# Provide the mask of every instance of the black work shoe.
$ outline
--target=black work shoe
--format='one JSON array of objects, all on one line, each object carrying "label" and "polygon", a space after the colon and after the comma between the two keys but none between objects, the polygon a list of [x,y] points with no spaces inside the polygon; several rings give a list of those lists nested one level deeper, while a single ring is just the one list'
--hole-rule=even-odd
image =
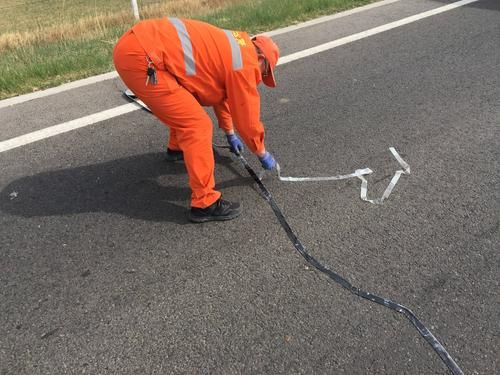
[{"label": "black work shoe", "polygon": [[189,218],[192,222],[199,223],[211,221],[222,221],[231,220],[239,216],[241,212],[240,204],[227,201],[221,198],[211,205],[205,208],[198,208],[192,207],[189,213]]},{"label": "black work shoe", "polygon": [[167,148],[166,157],[165,156],[165,161],[172,162],[183,160],[183,152],[180,150],[174,150]]}]

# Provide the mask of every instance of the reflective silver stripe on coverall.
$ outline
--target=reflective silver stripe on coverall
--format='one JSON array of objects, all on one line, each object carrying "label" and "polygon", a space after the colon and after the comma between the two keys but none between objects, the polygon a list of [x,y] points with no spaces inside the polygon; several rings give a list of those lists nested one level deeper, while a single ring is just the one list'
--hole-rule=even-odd
[{"label": "reflective silver stripe on coverall", "polygon": [[229,30],[224,30],[225,33],[229,41],[231,47],[232,59],[232,66],[233,70],[240,70],[243,66],[241,51],[240,46],[238,42],[233,34],[233,32]]},{"label": "reflective silver stripe on coverall", "polygon": [[192,76],[196,74],[196,70],[191,40],[184,23],[180,19],[172,17],[167,18],[172,23],[176,30],[181,43],[183,49],[186,72],[186,76]]}]

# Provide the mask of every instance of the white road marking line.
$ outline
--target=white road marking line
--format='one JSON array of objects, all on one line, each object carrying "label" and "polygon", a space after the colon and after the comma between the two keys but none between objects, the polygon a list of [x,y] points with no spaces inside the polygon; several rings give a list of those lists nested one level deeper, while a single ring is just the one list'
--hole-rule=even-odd
[{"label": "white road marking line", "polygon": [[112,79],[118,77],[117,71],[107,73],[103,74],[72,82],[48,89],[43,91],[39,91],[28,94],[23,95],[14,97],[0,101],[0,108],[11,106],[32,100],[56,94],[73,89],[96,83],[106,80]]},{"label": "white road marking line", "polygon": [[431,10],[411,16],[383,25],[361,32],[323,44],[285,56],[279,60],[278,65],[284,64],[328,50],[343,45],[383,32],[429,17],[475,2],[480,0],[462,0],[457,2]]},{"label": "white road marking line", "polygon": [[[116,70],[108,73],[103,74],[72,82],[45,90],[18,96],[0,101],[0,109],[6,107],[60,93],[69,90],[100,82],[118,77]],[[361,12],[396,2],[401,0],[383,0],[364,6],[359,7],[332,15],[322,17],[295,25],[278,29],[264,33],[270,36],[282,34],[328,21],[339,18],[344,17]]]},{"label": "white road marking line", "polygon": [[[137,110],[141,107],[134,103],[127,104],[67,122],[4,141],[0,143],[0,153],[9,150],[72,130],[83,127],[124,114]],[[379,33],[398,27],[441,13],[475,2],[480,0],[462,0],[457,2],[412,16],[356,34],[285,56],[280,59],[278,66],[318,53]]]},{"label": "white road marking line", "polygon": [[334,14],[321,17],[294,25],[274,30],[269,32],[265,32],[264,34],[270,36],[270,37],[294,31],[303,28],[315,25],[351,15],[368,10],[387,5],[400,1],[401,0],[383,0],[363,6],[355,8],[345,11]]},{"label": "white road marking line", "polygon": [[129,103],[124,105],[103,111],[80,118],[43,129],[1,142],[0,143],[0,153],[6,151],[60,134],[76,129],[84,127],[109,119],[137,110],[139,107],[134,103]]}]

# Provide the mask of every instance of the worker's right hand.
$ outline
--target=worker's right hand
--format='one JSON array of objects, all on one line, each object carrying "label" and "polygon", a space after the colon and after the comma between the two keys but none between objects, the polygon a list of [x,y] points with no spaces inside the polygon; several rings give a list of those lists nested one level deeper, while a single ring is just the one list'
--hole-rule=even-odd
[{"label": "worker's right hand", "polygon": [[231,152],[232,152],[238,155],[242,152],[244,147],[243,144],[237,135],[233,133],[234,134],[226,134],[227,141],[230,147]]},{"label": "worker's right hand", "polygon": [[272,154],[266,151],[264,155],[260,156],[259,155],[259,159],[263,168],[267,170],[271,170],[275,168],[277,163]]}]

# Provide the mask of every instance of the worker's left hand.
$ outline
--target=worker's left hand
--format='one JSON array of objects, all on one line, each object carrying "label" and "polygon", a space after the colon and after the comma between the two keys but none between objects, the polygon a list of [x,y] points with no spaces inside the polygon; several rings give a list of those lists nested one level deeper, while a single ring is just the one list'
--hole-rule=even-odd
[{"label": "worker's left hand", "polygon": [[228,144],[229,144],[231,151],[232,152],[236,154],[240,154],[243,150],[244,147],[243,144],[239,138],[236,134],[227,134],[226,136]]}]

